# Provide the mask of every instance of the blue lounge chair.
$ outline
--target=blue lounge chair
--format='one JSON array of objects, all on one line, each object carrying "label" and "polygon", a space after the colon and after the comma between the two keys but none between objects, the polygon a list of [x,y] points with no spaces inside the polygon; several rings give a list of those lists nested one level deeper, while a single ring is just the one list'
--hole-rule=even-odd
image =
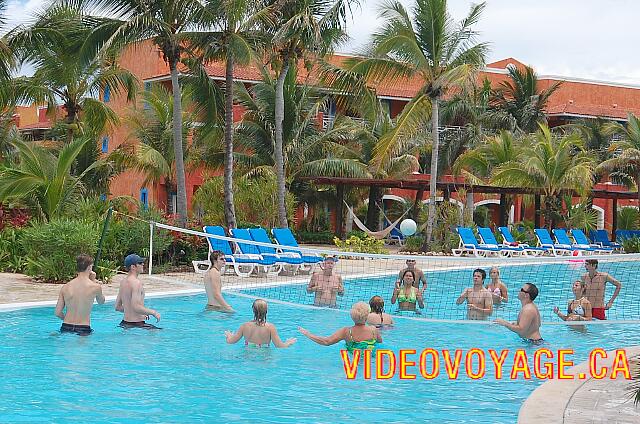
[{"label": "blue lounge chair", "polygon": [[[288,253],[284,252],[278,253],[275,247],[270,247],[257,245],[258,250],[263,257],[267,255],[275,257],[278,263],[282,264],[284,270],[293,274],[297,273],[298,271],[304,263],[300,256],[290,252]],[[261,228],[251,228],[249,232],[253,240],[257,242],[273,244],[273,243],[265,229]]]},{"label": "blue lounge chair", "polygon": [[[276,254],[262,254],[257,245],[248,243],[243,243],[240,241],[235,241],[236,245],[240,254],[250,255],[257,259],[256,267],[259,274],[279,274],[282,269],[282,262]],[[239,240],[250,241],[254,241],[248,229],[230,229],[231,236]]]},{"label": "blue lounge chair", "polygon": [[539,242],[539,246],[545,248],[549,249],[549,252],[554,256],[570,255],[574,252],[570,244],[560,244],[555,242],[552,238],[547,229],[534,229],[534,232]]},{"label": "blue lounge chair", "polygon": [[458,249],[452,249],[453,256],[460,256],[464,253],[470,253],[477,257],[497,256],[503,253],[499,248],[485,245],[486,244],[479,244],[471,228],[459,227],[458,226],[457,231],[460,238],[460,243]]},{"label": "blue lounge chair", "polygon": [[520,255],[526,255],[524,248],[517,246],[511,246],[499,244],[494,235],[491,229],[486,227],[478,227],[478,232],[485,246],[490,247],[495,247],[501,250],[503,254],[507,256]]},{"label": "blue lounge chair", "polygon": [[[237,276],[242,277],[247,277],[251,275],[259,261],[259,258],[255,256],[242,254],[234,254],[232,249],[228,241],[212,237],[207,237],[209,248],[209,258],[205,261],[193,261],[194,268],[197,273],[206,272],[211,266],[211,260],[210,255],[212,251],[217,250],[221,251],[225,256],[226,264],[222,273],[229,269],[227,265],[231,265]],[[227,237],[224,228],[220,226],[204,226],[203,231],[214,236]],[[204,271],[201,267],[203,265],[207,267]]]},{"label": "blue lounge chair", "polygon": [[[403,247],[405,240],[406,236],[400,231],[398,227],[394,227],[391,231],[387,239],[387,243],[392,244],[396,243]],[[391,222],[386,219],[385,218],[385,223],[386,227],[390,226]]]},{"label": "blue lounge chair", "polygon": [[550,249],[539,247],[530,246],[529,244],[525,243],[521,243],[517,242],[511,233],[508,227],[497,227],[503,239],[503,243],[506,245],[516,245],[523,248],[527,254],[533,256],[538,256],[550,252]]},{"label": "blue lounge chair", "polygon": [[623,248],[621,244],[614,242],[609,239],[608,232],[603,229],[598,230],[591,230],[590,233],[591,238],[594,243],[599,245],[603,247],[609,247],[622,252]]},{"label": "blue lounge chair", "polygon": [[276,241],[281,247],[282,252],[287,253],[293,253],[300,256],[305,264],[312,265],[322,262],[323,260],[322,256],[311,254],[305,254],[299,250],[295,249],[287,249],[286,247],[300,248],[293,234],[289,228],[272,228],[272,234]]},{"label": "blue lounge chair", "polygon": [[558,229],[553,229],[553,233],[557,240],[559,244],[564,245],[569,245],[573,253],[574,252],[578,251],[578,254],[584,253],[585,254],[592,254],[596,253],[596,250],[590,247],[588,243],[586,245],[582,245],[576,242],[575,243],[570,239],[566,229],[562,228],[556,228]]},{"label": "blue lounge chair", "polygon": [[589,240],[581,229],[572,229],[571,234],[578,245],[582,245],[591,247],[595,252],[593,253],[605,254],[609,254],[613,253],[614,248],[607,247],[603,247],[599,245],[595,244],[591,244]]}]

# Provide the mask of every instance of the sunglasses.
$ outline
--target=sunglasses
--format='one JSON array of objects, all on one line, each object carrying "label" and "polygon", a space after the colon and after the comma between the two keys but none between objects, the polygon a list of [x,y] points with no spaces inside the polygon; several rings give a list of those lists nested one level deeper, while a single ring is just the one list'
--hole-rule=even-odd
[{"label": "sunglasses", "polygon": [[521,287],[520,291],[528,294],[530,293],[526,290],[522,288]]}]

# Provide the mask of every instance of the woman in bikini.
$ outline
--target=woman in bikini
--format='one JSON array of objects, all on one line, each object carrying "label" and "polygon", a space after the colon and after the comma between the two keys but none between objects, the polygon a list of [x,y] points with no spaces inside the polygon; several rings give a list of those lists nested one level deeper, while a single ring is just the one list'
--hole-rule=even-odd
[{"label": "woman in bikini", "polygon": [[422,292],[413,286],[415,279],[415,273],[411,270],[405,270],[402,279],[402,286],[397,282],[391,299],[391,303],[394,304],[398,301],[399,307],[399,311],[412,311],[417,312],[416,307],[416,302],[422,310],[424,307]]},{"label": "woman in bikini", "polygon": [[558,317],[565,321],[588,321],[592,320],[592,307],[591,302],[587,299],[585,295],[587,288],[587,284],[577,279],[573,284],[572,290],[574,294],[575,298],[568,302],[567,313],[566,315],[561,312],[557,306],[554,307],[554,311]]},{"label": "woman in bikini", "polygon": [[346,349],[350,352],[357,350],[373,350],[378,343],[382,343],[382,338],[379,331],[376,327],[365,324],[371,311],[369,306],[364,302],[358,302],[351,307],[351,315],[354,325],[350,327],[344,327],[338,330],[332,335],[325,337],[315,335],[300,326],[299,329],[300,333],[304,335],[316,343],[326,346],[335,344],[344,340]]},{"label": "woman in bikini", "polygon": [[393,326],[394,322],[392,316],[384,312],[384,300],[379,296],[373,296],[370,300],[369,304],[371,309],[367,319],[367,324],[377,326],[375,327],[381,328]]},{"label": "woman in bikini", "polygon": [[256,299],[253,304],[254,320],[242,324],[235,334],[230,331],[225,331],[226,341],[230,344],[234,344],[244,337],[245,346],[252,347],[269,347],[272,341],[277,348],[287,348],[296,342],[296,338],[291,338],[283,342],[279,336],[276,328],[272,323],[267,323],[266,319],[268,307],[267,302],[261,299]]},{"label": "woman in bikini", "polygon": [[494,305],[508,302],[508,291],[506,285],[501,281],[500,276],[500,272],[498,268],[494,266],[490,270],[489,274],[492,281],[485,287],[490,291],[492,295]]}]

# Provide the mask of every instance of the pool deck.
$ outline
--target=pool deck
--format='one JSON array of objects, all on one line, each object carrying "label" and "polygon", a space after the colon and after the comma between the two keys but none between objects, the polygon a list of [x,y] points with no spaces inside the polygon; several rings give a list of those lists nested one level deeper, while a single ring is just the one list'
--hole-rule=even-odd
[{"label": "pool deck", "polygon": [[[568,380],[551,380],[538,387],[526,400],[520,410],[518,420],[518,424],[552,424],[556,423],[571,424],[594,424],[598,423],[617,424],[635,424],[640,423],[640,406],[636,408],[629,393],[630,380],[625,379],[623,375],[618,375],[616,379],[610,379],[609,375],[603,379],[587,378],[582,380],[577,378]],[[632,376],[637,376],[640,369],[640,346],[625,348]],[[570,368],[568,374],[577,376],[582,373],[589,377],[589,363],[587,361]],[[606,366],[610,370],[616,351],[609,351],[606,359],[598,360],[597,367]]]}]

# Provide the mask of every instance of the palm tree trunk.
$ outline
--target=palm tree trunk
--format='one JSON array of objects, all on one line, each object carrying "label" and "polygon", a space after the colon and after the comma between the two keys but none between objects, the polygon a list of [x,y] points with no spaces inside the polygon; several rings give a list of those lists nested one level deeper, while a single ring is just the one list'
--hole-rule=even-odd
[{"label": "palm tree trunk", "polygon": [[432,115],[431,119],[432,133],[432,147],[431,158],[430,181],[430,196],[426,234],[425,244],[430,243],[435,222],[436,206],[436,199],[438,171],[437,169],[438,161],[439,137],[438,127],[439,121],[439,107],[437,98],[431,98],[432,108]]},{"label": "palm tree trunk", "polygon": [[187,215],[186,180],[185,173],[184,158],[182,136],[182,121],[181,98],[181,90],[179,84],[178,78],[177,61],[172,61],[169,62],[171,75],[173,99],[173,139],[175,162],[177,190],[177,220],[179,225],[182,226],[186,225]]},{"label": "palm tree trunk", "polygon": [[228,228],[236,228],[236,219],[234,203],[233,182],[233,88],[233,73],[234,67],[232,55],[227,55],[226,62],[225,87],[225,111],[224,148],[224,210],[225,222]]},{"label": "palm tree trunk", "polygon": [[278,223],[280,228],[288,228],[287,215],[285,201],[286,192],[285,181],[283,146],[283,134],[284,106],[284,82],[288,72],[289,66],[289,62],[287,58],[283,62],[283,66],[277,79],[275,95],[275,137],[274,156],[276,169],[277,183]]},{"label": "palm tree trunk", "polygon": [[422,201],[424,193],[424,188],[419,188],[416,193],[412,210],[411,214],[412,218],[415,222],[418,222],[418,217],[420,209],[420,204]]},{"label": "palm tree trunk", "polygon": [[382,197],[380,188],[375,186],[370,186],[369,191],[369,200],[367,212],[366,223],[367,228],[372,231],[379,231],[379,211],[378,204]]}]

